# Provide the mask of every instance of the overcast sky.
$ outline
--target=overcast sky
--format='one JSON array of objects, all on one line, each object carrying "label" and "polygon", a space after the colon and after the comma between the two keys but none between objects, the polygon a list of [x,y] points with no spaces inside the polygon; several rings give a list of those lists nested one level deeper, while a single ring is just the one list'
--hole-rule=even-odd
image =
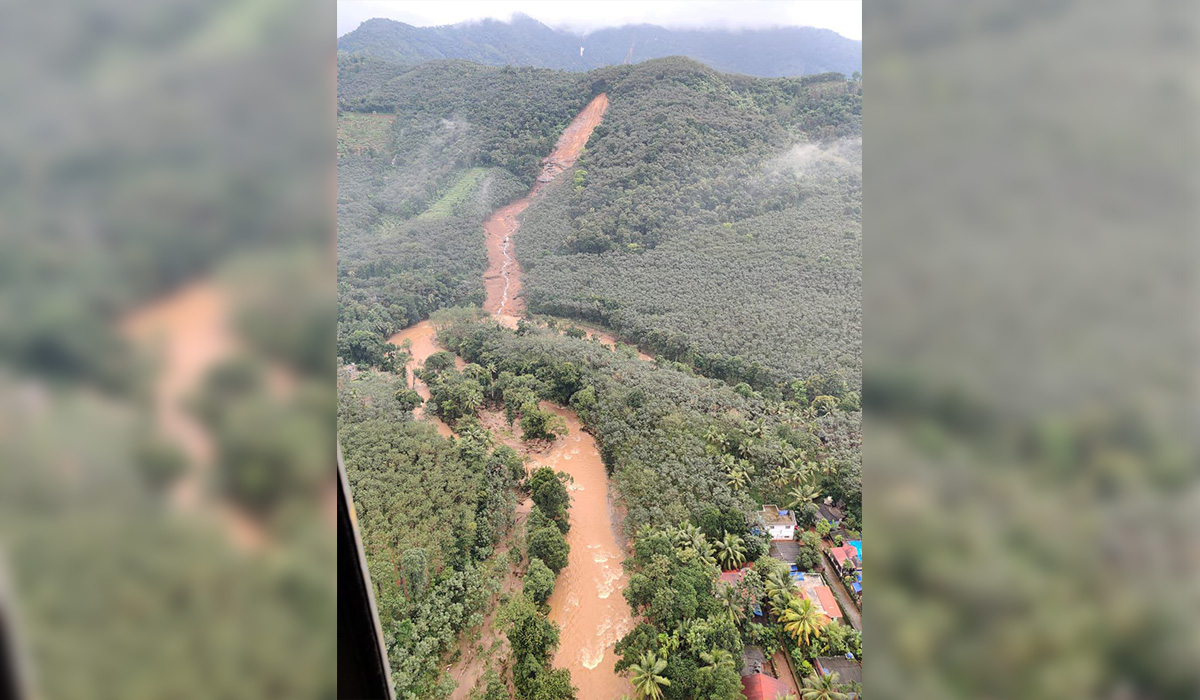
[{"label": "overcast sky", "polygon": [[492,18],[506,20],[515,12],[524,13],[552,27],[569,29],[581,33],[598,28],[640,23],[654,24],[670,28],[756,28],[778,26],[809,26],[827,28],[851,39],[861,40],[861,0],[575,0],[568,2],[560,0],[338,0],[337,32],[340,36],[354,29],[364,20],[380,17],[393,19],[417,26],[439,26],[474,19]]}]

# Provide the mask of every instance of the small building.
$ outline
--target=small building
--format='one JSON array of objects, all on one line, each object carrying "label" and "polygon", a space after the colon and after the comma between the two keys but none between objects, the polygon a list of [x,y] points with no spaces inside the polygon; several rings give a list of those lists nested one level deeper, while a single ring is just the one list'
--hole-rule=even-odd
[{"label": "small building", "polygon": [[796,522],[795,515],[787,509],[779,509],[776,505],[764,505],[760,514],[763,524],[772,540],[794,540],[795,536]]},{"label": "small building", "polygon": [[824,503],[820,503],[817,507],[819,516],[823,519],[829,522],[832,530],[838,529],[844,517],[842,510],[836,506]]},{"label": "small building", "polygon": [[861,662],[852,658],[840,657],[815,657],[813,665],[815,670],[822,675],[827,676],[837,672],[839,683],[846,684],[853,682],[861,684],[863,679]]},{"label": "small building", "polygon": [[789,692],[789,686],[778,679],[764,673],[760,672],[741,677],[743,689],[742,693],[749,700],[779,700],[787,696]]}]

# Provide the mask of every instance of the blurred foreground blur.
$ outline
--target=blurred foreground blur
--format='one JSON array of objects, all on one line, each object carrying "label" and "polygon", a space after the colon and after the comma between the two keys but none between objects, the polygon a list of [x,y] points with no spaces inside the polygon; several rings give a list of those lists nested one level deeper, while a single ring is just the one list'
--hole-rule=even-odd
[{"label": "blurred foreground blur", "polygon": [[871,542],[871,596],[865,604],[866,690],[873,700],[889,698],[1200,698],[1200,511],[1196,432],[1197,208],[1196,14],[1194,4],[1159,2],[963,3],[930,1],[865,3],[869,104],[864,105],[865,162],[865,535]]},{"label": "blurred foreground blur", "polygon": [[26,694],[40,698],[330,698],[336,674],[333,514],[333,305],[332,266],[334,107],[331,3],[185,0],[145,3],[110,0],[97,3],[36,3],[6,10],[0,32],[0,377],[0,613],[13,629]]}]

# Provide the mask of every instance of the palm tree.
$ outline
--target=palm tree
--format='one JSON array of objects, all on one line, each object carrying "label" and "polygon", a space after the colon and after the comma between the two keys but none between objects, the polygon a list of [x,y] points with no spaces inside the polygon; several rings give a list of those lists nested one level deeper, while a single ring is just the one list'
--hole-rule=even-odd
[{"label": "palm tree", "polygon": [[709,675],[714,675],[723,668],[735,668],[735,663],[732,655],[729,651],[722,649],[715,649],[711,652],[700,652],[700,659],[706,664],[700,668],[700,672]]},{"label": "palm tree", "polygon": [[737,469],[730,472],[727,477],[727,483],[731,489],[739,491],[744,490],[748,483],[748,477],[745,471]]},{"label": "palm tree", "polygon": [[820,636],[822,628],[827,621],[823,614],[807,598],[793,597],[788,603],[780,616],[784,629],[798,641],[807,646],[810,640]]},{"label": "palm tree", "polygon": [[836,672],[828,675],[817,673],[804,679],[803,683],[802,700],[848,700],[849,696],[841,691],[841,687],[838,681],[838,676]]},{"label": "palm tree", "polygon": [[702,533],[693,541],[692,548],[699,560],[711,566],[717,566],[717,561],[712,544],[705,538]]},{"label": "palm tree", "polygon": [[662,688],[671,685],[670,681],[660,674],[665,670],[667,663],[665,658],[658,658],[654,652],[646,652],[641,655],[639,663],[630,665],[631,679],[638,697],[653,700],[659,700],[663,694]]},{"label": "palm tree", "polygon": [[755,442],[752,438],[747,438],[739,443],[737,450],[741,457],[747,459],[752,456]]},{"label": "palm tree", "polygon": [[785,459],[785,463],[780,469],[776,477],[775,484],[781,487],[801,480],[803,476],[803,472],[799,466],[793,461]]},{"label": "palm tree", "polygon": [[703,532],[696,526],[689,523],[681,523],[673,533],[673,537],[674,543],[677,549],[682,549],[693,548],[697,537],[703,538]]},{"label": "palm tree", "polygon": [[788,495],[790,499],[789,508],[796,508],[806,503],[812,503],[820,496],[819,489],[809,481],[806,480],[799,483]]},{"label": "palm tree", "polygon": [[781,615],[788,602],[796,594],[796,584],[789,574],[779,571],[772,571],[765,580],[765,590],[772,607],[773,614],[777,618]]},{"label": "palm tree", "polygon": [[732,455],[726,454],[722,454],[719,459],[719,463],[722,469],[728,473],[734,470],[737,465],[737,458]]},{"label": "palm tree", "polygon": [[680,635],[676,631],[671,634],[664,632],[659,632],[657,639],[658,646],[662,651],[662,656],[664,660],[668,654],[673,653],[678,650],[682,642]]},{"label": "palm tree", "polygon": [[744,542],[741,537],[727,532],[724,538],[716,542],[715,546],[717,558],[724,569],[728,570],[738,568],[745,560],[745,549]]},{"label": "palm tree", "polygon": [[724,584],[719,586],[716,597],[732,623],[736,626],[745,620],[745,612],[742,597],[734,586],[728,584]]}]

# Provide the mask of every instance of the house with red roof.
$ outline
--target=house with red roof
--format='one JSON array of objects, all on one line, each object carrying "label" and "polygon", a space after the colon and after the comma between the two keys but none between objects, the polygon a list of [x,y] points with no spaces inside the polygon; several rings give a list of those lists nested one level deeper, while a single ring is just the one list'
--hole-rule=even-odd
[{"label": "house with red roof", "polygon": [[837,569],[839,573],[843,575],[850,571],[856,571],[861,569],[861,562],[858,556],[858,551],[855,547],[848,545],[830,548],[828,552],[829,557]]},{"label": "house with red roof", "polygon": [[842,612],[830,587],[822,585],[815,588],[816,595],[819,606],[830,619],[841,619],[843,616]]},{"label": "house with red roof", "polygon": [[742,693],[749,700],[778,700],[788,695],[789,688],[786,683],[764,673],[758,672],[741,678],[743,689]]}]

